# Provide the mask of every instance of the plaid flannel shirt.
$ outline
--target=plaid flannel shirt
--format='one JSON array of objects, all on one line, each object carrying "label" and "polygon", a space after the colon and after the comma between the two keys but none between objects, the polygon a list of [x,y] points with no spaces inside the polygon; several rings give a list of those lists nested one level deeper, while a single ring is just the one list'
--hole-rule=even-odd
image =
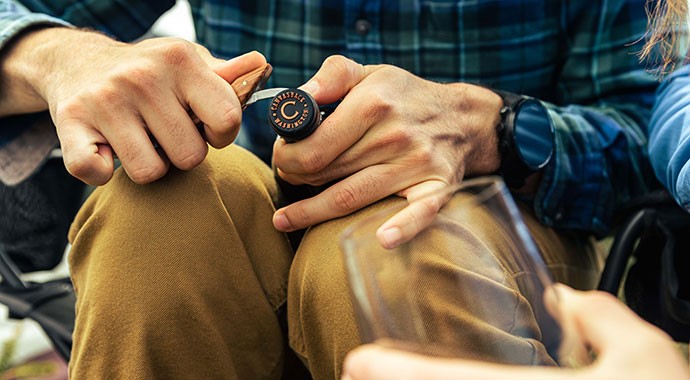
[{"label": "plaid flannel shirt", "polygon": [[[198,42],[208,47],[218,57],[229,58],[251,50],[261,51],[275,68],[268,86],[296,86],[305,82],[330,54],[343,54],[363,64],[385,63],[396,65],[424,78],[441,82],[465,81],[533,96],[546,102],[556,129],[556,156],[544,172],[541,185],[533,200],[535,213],[547,225],[596,233],[600,236],[608,232],[617,207],[655,185],[646,150],[646,128],[657,82],[639,62],[635,53],[640,50],[647,23],[644,0],[489,0],[467,1],[431,0],[353,0],[335,1],[259,0],[190,0]],[[3,41],[32,23],[59,22],[44,15],[51,15],[74,25],[95,28],[122,40],[130,40],[143,33],[175,1],[103,0],[21,0],[33,15],[10,0],[0,0],[0,28]],[[274,137],[265,122],[265,109],[253,106],[247,109],[240,139],[265,160],[269,157]]]}]

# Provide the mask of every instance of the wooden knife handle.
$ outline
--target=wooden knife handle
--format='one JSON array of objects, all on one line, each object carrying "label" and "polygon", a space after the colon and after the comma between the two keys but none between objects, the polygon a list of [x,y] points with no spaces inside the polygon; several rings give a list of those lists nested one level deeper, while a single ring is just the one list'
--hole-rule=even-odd
[{"label": "wooden knife handle", "polygon": [[272,72],[272,68],[270,64],[265,64],[265,65],[241,76],[231,83],[231,86],[235,92],[242,106],[242,110],[246,108],[246,102],[251,95],[261,86],[266,82]]}]

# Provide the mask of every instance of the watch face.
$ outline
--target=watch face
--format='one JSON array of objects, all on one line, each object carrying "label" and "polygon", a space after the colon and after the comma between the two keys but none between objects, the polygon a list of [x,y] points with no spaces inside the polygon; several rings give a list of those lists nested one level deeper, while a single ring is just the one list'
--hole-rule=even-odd
[{"label": "watch face", "polygon": [[514,126],[514,138],[518,153],[522,157],[523,161],[530,169],[535,170],[543,168],[549,161],[553,153],[554,147],[554,129],[545,107],[538,100],[530,99],[522,102],[515,117]]}]

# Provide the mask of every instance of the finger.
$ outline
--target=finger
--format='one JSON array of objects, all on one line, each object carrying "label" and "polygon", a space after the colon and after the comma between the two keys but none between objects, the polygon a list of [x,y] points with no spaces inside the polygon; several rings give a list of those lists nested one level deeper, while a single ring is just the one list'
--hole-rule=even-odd
[{"label": "finger", "polygon": [[150,131],[173,165],[181,170],[189,170],[200,164],[206,156],[208,149],[206,142],[186,111],[182,107],[176,98],[170,98],[166,100],[159,100],[155,103],[159,106],[151,106],[143,108],[143,118]]},{"label": "finger", "polygon": [[363,110],[372,109],[363,96],[344,96],[376,69],[374,66],[362,66],[353,61],[341,56],[331,56],[325,61],[320,69],[311,80],[301,88],[310,93],[319,104],[326,104],[344,98],[333,113],[326,119],[322,123],[310,137],[296,144],[287,144],[282,138],[277,142],[274,151],[274,164],[287,173],[317,173],[327,166],[361,138],[373,123],[374,116],[379,117],[371,112],[363,114]]},{"label": "finger", "polygon": [[[343,178],[367,167],[390,161],[390,157],[401,158],[404,152],[409,151],[409,147],[403,144],[387,143],[391,141],[375,134],[374,135],[366,135],[359,139],[340,154],[334,154],[333,162],[327,163],[325,159],[314,156],[315,149],[300,145],[294,152],[301,153],[301,157],[313,157],[302,159],[307,162],[311,161],[314,166],[314,170],[305,170],[305,164],[298,164],[293,160],[288,160],[283,164],[284,159],[285,140],[277,139],[274,144],[274,163],[282,178],[291,183],[308,184],[318,186]],[[317,170],[316,166],[328,165]],[[333,144],[322,144],[332,147]]]},{"label": "finger", "polygon": [[233,80],[242,75],[265,64],[265,59],[258,53],[252,52],[228,61],[216,60],[213,67],[215,71],[198,70],[195,75],[188,75],[182,78],[178,92],[184,103],[189,105],[192,111],[201,121],[204,125],[204,132],[206,140],[214,147],[221,148],[231,143],[237,135],[241,120],[241,105],[236,94],[230,84]]},{"label": "finger", "polygon": [[189,105],[190,109],[200,120],[204,126],[204,132],[207,142],[217,148],[221,148],[232,142],[237,134],[241,119],[241,106],[229,83],[213,73],[204,72],[203,74],[198,75],[194,83],[189,83],[181,90],[184,98],[183,102]]},{"label": "finger", "polygon": [[[368,112],[370,105],[362,103],[362,98],[358,96],[352,96],[344,99],[330,116],[307,138],[297,143],[288,143],[283,139],[276,140],[274,147],[274,164],[286,173],[302,175],[328,175],[333,178],[338,178],[372,164],[381,163],[380,157],[390,150],[396,150],[400,147],[383,136],[366,137],[372,126],[378,124],[379,115],[374,112]],[[381,149],[365,151],[367,146],[361,142],[366,139],[368,143],[378,137],[378,143],[371,144]],[[337,166],[333,166],[336,160],[341,163]]]},{"label": "finger", "polygon": [[349,214],[383,198],[409,185],[406,178],[397,177],[395,166],[391,165],[376,165],[362,170],[334,184],[316,196],[292,204],[276,211],[273,218],[274,226],[281,231],[295,231],[328,220]]},{"label": "finger", "polygon": [[376,66],[364,66],[343,56],[335,55],[327,58],[314,76],[300,88],[312,95],[318,104],[323,104],[332,103],[342,98],[368,75],[375,70]]},{"label": "finger", "polygon": [[103,114],[97,119],[102,120],[101,126],[102,132],[106,140],[118,157],[126,173],[135,183],[144,184],[152,182],[162,177],[168,171],[168,163],[154,147],[143,120],[129,112],[122,111]]},{"label": "finger", "polygon": [[372,125],[371,120],[361,118],[360,107],[352,103],[357,103],[354,98],[345,98],[332,114],[322,122],[318,128],[307,138],[296,143],[288,143],[283,139],[277,139],[274,145],[274,153],[273,158],[275,166],[279,168],[286,173],[302,175],[310,175],[317,174],[332,165],[335,160],[346,152],[362,138]]},{"label": "finger", "polygon": [[411,379],[446,380],[453,379],[486,380],[507,379],[514,380],[562,380],[591,379],[591,372],[587,370],[577,371],[547,367],[525,367],[457,359],[444,359],[424,356],[382,347],[377,345],[365,345],[349,353],[344,362],[343,369],[343,379],[354,380],[400,380]]},{"label": "finger", "polygon": [[[399,195],[404,197],[410,202],[414,202],[422,198],[430,195],[450,186],[448,183],[438,180],[428,180],[407,188],[399,192]],[[444,198],[447,202],[449,195]],[[449,189],[446,193],[450,192]]]},{"label": "finger", "polygon": [[379,241],[384,248],[391,249],[411,239],[431,224],[438,212],[448,200],[450,197],[450,192],[443,192],[433,195],[428,195],[441,189],[448,185],[440,181],[426,181],[407,189],[400,194],[407,194],[409,205],[389,219],[377,230],[376,234]]},{"label": "finger", "polygon": [[586,292],[575,291],[562,284],[557,284],[555,288],[557,292],[560,317],[566,320],[566,326],[573,326],[585,342],[590,345],[597,352],[613,352],[620,351],[618,347],[631,347],[638,346],[643,338],[661,337],[665,335],[639,317],[611,294],[596,291]]},{"label": "finger", "polygon": [[[211,66],[213,70],[225,83],[217,82],[218,104],[214,107],[203,108],[197,115],[204,123],[204,129],[206,140],[214,147],[221,148],[231,143],[238,135],[242,114],[242,107],[237,95],[230,85],[237,78],[267,64],[265,57],[256,51],[253,51],[226,61],[216,60]],[[199,110],[199,105],[190,104],[195,113]]]},{"label": "finger", "polygon": [[[417,138],[409,128],[399,128],[400,121],[395,119],[377,120],[370,118],[360,112],[357,120],[339,120],[341,114],[335,115],[333,127],[316,130],[314,139],[295,144],[287,144],[279,138],[274,147],[274,164],[288,175],[293,175],[296,181],[319,184],[314,181],[330,182],[335,179],[341,178],[369,166],[384,163],[394,163],[400,168],[399,175],[422,175],[414,178],[427,178],[438,173],[438,165],[448,165],[440,162],[439,156],[425,146],[424,142]],[[351,112],[344,108],[344,116]],[[339,131],[339,125],[348,125]],[[366,108],[356,106],[352,109],[361,109]]]},{"label": "finger", "polygon": [[106,140],[97,130],[79,122],[74,120],[70,120],[57,124],[56,126],[59,137],[64,163],[67,170],[70,174],[90,185],[98,186],[107,183],[113,175],[114,165],[113,152],[107,144]]}]

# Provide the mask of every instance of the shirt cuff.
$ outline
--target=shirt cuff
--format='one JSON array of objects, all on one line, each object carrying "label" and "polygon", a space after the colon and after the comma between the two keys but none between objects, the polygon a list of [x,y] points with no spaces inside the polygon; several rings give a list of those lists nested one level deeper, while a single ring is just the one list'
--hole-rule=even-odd
[{"label": "shirt cuff", "polygon": [[0,51],[16,36],[27,29],[39,26],[46,26],[50,27],[59,26],[63,26],[72,27],[72,25],[60,19],[43,14],[35,13],[28,13],[30,14],[19,15],[19,17],[8,19],[0,19]]}]

